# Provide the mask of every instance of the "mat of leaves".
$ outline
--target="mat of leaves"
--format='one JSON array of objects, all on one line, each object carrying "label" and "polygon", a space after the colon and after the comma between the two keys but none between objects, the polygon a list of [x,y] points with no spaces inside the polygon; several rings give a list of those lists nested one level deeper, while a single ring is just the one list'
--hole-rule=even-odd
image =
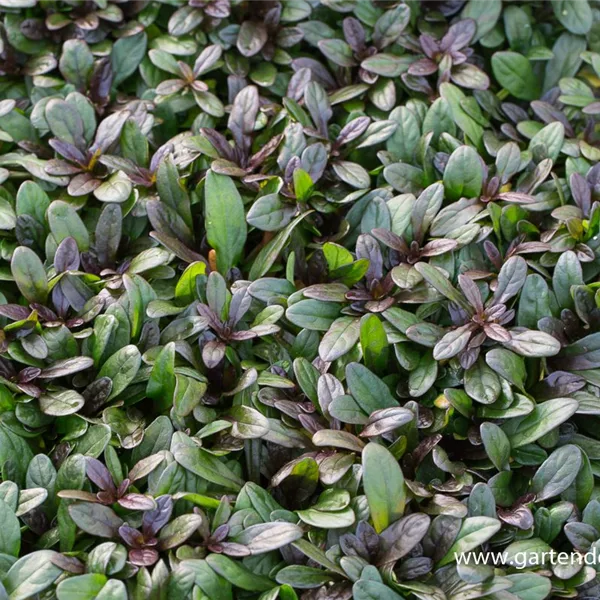
[{"label": "mat of leaves", "polygon": [[[600,549],[600,269],[600,3],[596,0],[515,1],[203,0],[0,0],[0,600],[245,600],[533,600],[600,597],[599,565],[574,558]],[[500,552],[497,564],[473,557]],[[572,558],[561,562],[548,558],[554,550]]]}]

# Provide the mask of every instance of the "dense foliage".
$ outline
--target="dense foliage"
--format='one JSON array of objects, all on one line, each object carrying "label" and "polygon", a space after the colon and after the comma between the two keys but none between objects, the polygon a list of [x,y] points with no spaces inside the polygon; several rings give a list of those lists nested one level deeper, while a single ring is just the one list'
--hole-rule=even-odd
[{"label": "dense foliage", "polygon": [[[0,599],[117,600],[297,600],[533,600],[600,597],[600,565],[542,560],[549,551],[600,553],[600,353],[600,3],[596,0],[515,1],[205,0],[0,0]],[[488,550],[505,553],[499,564],[457,564],[457,557]]]}]

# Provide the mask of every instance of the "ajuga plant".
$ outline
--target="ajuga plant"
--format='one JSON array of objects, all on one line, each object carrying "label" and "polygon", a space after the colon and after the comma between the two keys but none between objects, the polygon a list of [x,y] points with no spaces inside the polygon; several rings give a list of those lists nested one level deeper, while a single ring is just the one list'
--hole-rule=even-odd
[{"label": "ajuga plant", "polygon": [[0,0],[0,598],[15,600],[539,600],[600,598],[600,359],[600,2],[596,0],[139,0]]}]

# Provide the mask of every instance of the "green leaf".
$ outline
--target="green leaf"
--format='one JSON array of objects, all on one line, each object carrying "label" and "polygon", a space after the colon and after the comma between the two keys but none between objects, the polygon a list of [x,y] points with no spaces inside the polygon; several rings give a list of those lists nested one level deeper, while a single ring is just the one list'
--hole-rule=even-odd
[{"label": "green leaf", "polygon": [[532,480],[531,489],[536,495],[536,501],[542,501],[559,495],[573,484],[582,465],[582,452],[577,446],[571,445],[567,445],[555,450],[550,456],[539,468],[536,472]]},{"label": "green leaf", "polygon": [[337,39],[326,39],[319,42],[319,48],[327,58],[336,64],[343,67],[351,67],[356,65],[352,49],[345,41]]},{"label": "green leaf", "polygon": [[381,320],[375,315],[363,315],[360,321],[360,341],[366,367],[374,371],[384,371],[387,365],[389,353],[388,350],[388,338]]},{"label": "green leaf", "polygon": [[499,375],[521,389],[523,389],[524,383],[527,375],[523,359],[512,352],[508,350],[500,348],[495,348],[486,353],[485,360],[488,366]]},{"label": "green leaf", "polygon": [[73,390],[59,390],[55,391],[49,391],[39,397],[40,408],[44,414],[55,416],[63,416],[75,413],[84,405],[85,399],[77,392]]},{"label": "green leaf", "polygon": [[286,312],[286,318],[291,322],[299,327],[306,329],[320,331],[328,331],[340,313],[341,306],[336,303],[309,299],[307,300],[302,300],[290,306]]},{"label": "green leaf", "polygon": [[52,99],[46,104],[45,116],[49,127],[53,135],[61,140],[78,147],[83,144],[84,126],[80,115],[76,108],[68,102],[56,99]]},{"label": "green leaf", "polygon": [[569,419],[577,410],[579,404],[576,399],[566,398],[556,398],[537,405],[529,415],[521,419],[514,425],[511,423],[509,429],[510,433],[505,430],[511,443],[512,448],[517,448],[536,441]]},{"label": "green leaf", "polygon": [[545,600],[550,593],[552,585],[550,579],[541,575],[534,573],[516,573],[507,575],[505,577],[513,583],[510,589],[510,593],[521,600]]},{"label": "green leaf", "polygon": [[554,269],[552,280],[553,288],[558,304],[561,309],[572,309],[574,305],[573,299],[571,293],[571,287],[584,284],[581,265],[575,253],[571,251],[561,253]]},{"label": "green leaf", "polygon": [[98,597],[108,580],[104,574],[96,573],[90,573],[69,578],[61,582],[57,587],[57,594],[58,600],[92,600]]},{"label": "green leaf", "polygon": [[464,110],[465,100],[466,96],[458,87],[448,82],[445,82],[440,85],[440,92],[441,96],[449,105],[453,120],[465,134],[476,146],[479,150],[482,143],[483,131],[483,127]]},{"label": "green leaf", "polygon": [[301,538],[303,534],[303,530],[299,526],[292,523],[266,523],[253,525],[247,528],[239,535],[234,538],[235,542],[245,545],[252,554],[260,554],[280,548]]},{"label": "green leaf", "polygon": [[349,352],[356,344],[359,338],[360,332],[360,321],[352,317],[342,317],[335,320],[328,329],[323,338],[319,346],[319,355],[324,362],[331,362],[339,358]]},{"label": "green leaf", "polygon": [[593,25],[594,21],[592,10],[587,0],[558,0],[552,3],[552,7],[557,18],[571,33],[583,35],[587,33]]},{"label": "green leaf", "polygon": [[273,265],[289,239],[293,231],[305,217],[309,215],[312,211],[307,211],[298,216],[288,225],[283,229],[270,241],[263,247],[254,260],[249,272],[249,277],[252,282],[265,275]]},{"label": "green leaf", "polygon": [[83,502],[69,506],[69,514],[78,527],[85,532],[99,537],[108,538],[112,538],[116,537],[119,527],[123,524],[123,520],[115,514],[112,509],[104,505],[86,502]]},{"label": "green leaf", "polygon": [[[488,35],[494,28],[502,12],[503,8],[501,0],[489,0],[483,3],[478,0],[469,0],[461,12],[461,19],[471,19],[475,20],[477,27],[476,34],[471,42],[472,43]],[[505,13],[508,9],[508,6],[504,11]]]},{"label": "green leaf", "polygon": [[160,199],[176,212],[181,218],[190,231],[193,227],[190,202],[186,189],[179,183],[179,175],[172,158],[170,157],[161,162],[157,172],[156,183],[157,189]]},{"label": "green leaf", "polygon": [[158,550],[164,550],[171,549],[181,545],[190,537],[191,537],[202,524],[203,520],[202,516],[198,514],[188,514],[179,516],[162,528],[158,537]]},{"label": "green leaf", "polygon": [[511,446],[508,438],[501,428],[494,424],[489,422],[483,422],[480,428],[481,438],[487,454],[494,465],[500,471],[510,470],[509,462]]},{"label": "green leaf", "polygon": [[270,589],[276,586],[276,583],[269,578],[247,569],[239,562],[233,560],[221,554],[209,554],[206,559],[209,566],[219,575],[236,587],[247,591],[256,592],[262,592]]},{"label": "green leaf", "polygon": [[247,230],[243,202],[232,180],[228,177],[209,171],[206,178],[205,191],[206,231],[209,244],[215,249],[218,269],[222,274],[226,274],[229,269],[237,264],[241,258],[246,239]]},{"label": "green leaf", "polygon": [[482,189],[483,179],[483,165],[476,151],[471,146],[459,146],[451,155],[445,168],[443,178],[446,197],[452,200],[458,200],[461,198],[468,198],[479,197]]},{"label": "green leaf", "polygon": [[538,537],[528,539],[511,543],[505,550],[505,556],[504,561],[511,566],[516,566],[521,569],[535,565],[536,566],[544,564],[543,556],[549,556],[546,554],[552,550],[550,546]]},{"label": "green leaf", "polygon": [[559,353],[561,349],[561,344],[557,339],[547,333],[536,331],[525,331],[511,334],[511,340],[505,343],[506,346],[515,352],[526,357],[546,357],[553,356]]},{"label": "green leaf", "polygon": [[89,250],[89,234],[87,228],[79,215],[73,206],[69,203],[58,200],[52,202],[48,210],[48,222],[52,233],[57,243],[58,244],[68,237],[74,238],[80,252]]},{"label": "green leaf", "polygon": [[239,491],[245,482],[241,479],[222,462],[218,458],[201,448],[182,445],[176,448],[173,453],[175,459],[181,466],[209,482],[229,490],[235,491]]},{"label": "green leaf", "polygon": [[141,32],[132,36],[126,36],[122,37],[115,42],[111,54],[111,63],[113,75],[113,86],[117,86],[122,82],[128,79],[136,70],[146,54],[147,36],[145,32]]},{"label": "green leaf", "polygon": [[65,42],[62,48],[62,52],[59,64],[60,71],[66,81],[73,84],[77,88],[81,90],[86,89],[88,81],[91,75],[94,64],[94,57],[86,42],[79,39],[70,39]]},{"label": "green leaf", "polygon": [[14,250],[11,262],[11,271],[19,290],[29,302],[36,302],[44,304],[48,295],[49,287],[45,269],[37,254],[30,249],[24,246],[20,246]]},{"label": "green leaf", "polygon": [[554,122],[544,127],[530,140],[529,148],[536,160],[551,159],[553,162],[557,160],[563,146],[565,135],[564,125],[559,122]]},{"label": "green leaf", "polygon": [[442,566],[456,560],[457,555],[466,553],[478,547],[487,541],[501,529],[501,522],[496,519],[483,516],[476,516],[474,517],[469,517],[464,520],[456,539],[450,548],[439,562],[437,566]]},{"label": "green leaf", "polygon": [[361,61],[361,67],[371,73],[385,77],[395,78],[398,77],[407,71],[414,60],[412,56],[397,56],[393,54],[380,52]]},{"label": "green leaf", "polygon": [[281,584],[286,584],[298,589],[308,589],[319,588],[332,580],[332,576],[317,568],[301,565],[291,565],[285,567],[277,572],[276,577],[277,582]]},{"label": "green leaf", "polygon": [[168,342],[160,351],[155,361],[147,384],[146,391],[147,396],[160,404],[163,408],[167,408],[172,404],[174,396],[176,384],[175,368],[175,350],[176,346],[175,342]]},{"label": "green leaf", "polygon": [[112,380],[113,384],[111,393],[108,399],[114,398],[126,389],[136,376],[141,364],[141,356],[138,348],[134,345],[129,345],[120,349],[105,362],[98,374],[98,378],[107,377]]},{"label": "green leaf", "polygon": [[436,267],[424,262],[419,262],[414,266],[417,270],[429,284],[433,287],[440,293],[453,302],[464,308],[470,314],[473,309],[463,296]]},{"label": "green leaf", "polygon": [[493,404],[499,397],[501,390],[501,384],[499,379],[495,372],[480,358],[474,365],[465,371],[464,384],[465,392],[473,399],[483,404]]},{"label": "green leaf", "polygon": [[296,513],[303,522],[314,527],[325,529],[344,529],[354,524],[356,520],[355,512],[350,508],[337,511],[324,511],[311,508],[304,510],[296,511]]},{"label": "green leaf", "polygon": [[535,329],[539,320],[551,313],[549,288],[545,280],[538,274],[532,274],[527,276],[525,283],[521,291],[518,308],[517,321],[519,326]]},{"label": "green leaf", "polygon": [[390,525],[402,517],[405,508],[406,492],[402,471],[396,459],[384,446],[371,442],[362,451],[363,477],[363,483],[372,521],[376,530],[379,534]]},{"label": "green leaf", "polygon": [[491,63],[494,75],[502,87],[506,89],[515,97],[522,100],[533,100],[540,96],[539,83],[535,75],[530,62],[526,57],[516,52],[505,51],[503,52],[496,52],[492,57]]},{"label": "green leaf", "polygon": [[21,558],[11,566],[3,580],[4,586],[9,595],[10,600],[27,600],[49,588],[64,571],[52,562],[57,559],[59,553],[49,550],[40,550],[31,553]]},{"label": "green leaf", "polygon": [[2,527],[0,530],[0,552],[13,556],[18,557],[21,545],[21,534],[19,521],[11,507],[4,501],[4,500],[0,500],[0,519],[2,523]]},{"label": "green leaf", "polygon": [[35,218],[39,223],[44,224],[46,212],[50,204],[50,200],[46,192],[36,183],[32,181],[26,181],[21,184],[18,190],[16,198],[16,212],[18,216],[25,215],[29,215]]},{"label": "green leaf", "polygon": [[262,196],[256,200],[249,210],[246,216],[247,222],[251,225],[265,231],[277,231],[281,229],[289,223],[294,215],[295,209],[288,204],[283,203],[280,199],[278,194],[275,193]]},{"label": "green leaf", "polygon": [[356,401],[363,410],[368,415],[378,409],[387,408],[398,406],[398,402],[394,398],[390,392],[386,384],[366,367],[358,363],[350,363],[346,368],[346,378],[349,390]]},{"label": "green leaf", "polygon": [[364,579],[360,579],[353,585],[352,590],[353,598],[356,600],[402,600],[404,596],[401,596],[386,585],[378,581]]},{"label": "green leaf", "polygon": [[590,503],[594,489],[595,481],[591,462],[585,453],[582,451],[582,465],[572,485],[560,495],[563,499],[573,503],[581,510],[585,510]]}]

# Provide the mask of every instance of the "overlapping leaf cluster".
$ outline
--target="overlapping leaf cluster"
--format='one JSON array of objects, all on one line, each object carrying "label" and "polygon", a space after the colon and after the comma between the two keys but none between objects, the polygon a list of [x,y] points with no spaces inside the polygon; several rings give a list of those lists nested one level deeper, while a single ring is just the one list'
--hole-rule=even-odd
[{"label": "overlapping leaf cluster", "polygon": [[[0,598],[45,599],[344,600],[533,600],[599,597],[598,564],[551,562],[551,550],[577,555],[600,550],[600,307],[600,4],[595,0],[516,1],[203,0],[0,0]],[[489,551],[505,553],[497,564],[465,564],[464,556]]]}]

